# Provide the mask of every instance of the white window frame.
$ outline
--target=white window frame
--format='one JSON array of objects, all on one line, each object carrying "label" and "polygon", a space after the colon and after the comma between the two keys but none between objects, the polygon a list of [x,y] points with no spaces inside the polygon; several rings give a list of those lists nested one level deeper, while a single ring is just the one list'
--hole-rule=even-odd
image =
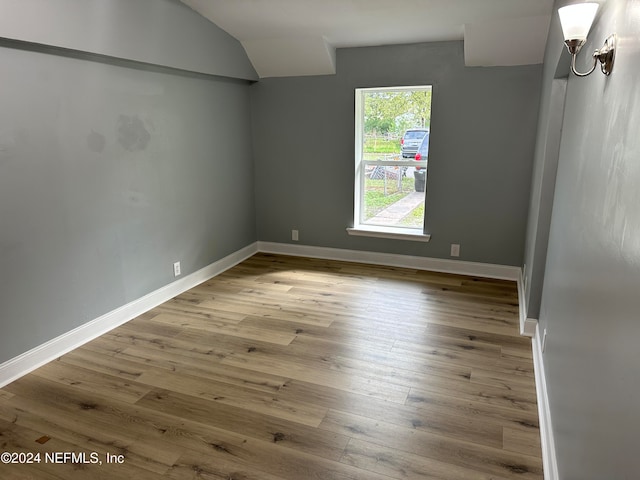
[{"label": "white window frame", "polygon": [[[347,232],[351,235],[418,241],[426,242],[430,241],[430,235],[424,232],[424,229],[420,229],[405,227],[395,227],[372,225],[361,223],[361,220],[364,216],[364,204],[363,200],[365,179],[364,170],[367,165],[403,167],[427,167],[427,161],[403,160],[393,161],[363,160],[364,130],[364,93],[369,92],[411,90],[422,90],[433,89],[432,85],[422,85],[420,86],[381,87],[371,88],[356,88],[355,93],[355,161],[354,206],[354,222],[353,227],[347,228]],[[426,202],[426,190],[425,192],[425,204]]]}]

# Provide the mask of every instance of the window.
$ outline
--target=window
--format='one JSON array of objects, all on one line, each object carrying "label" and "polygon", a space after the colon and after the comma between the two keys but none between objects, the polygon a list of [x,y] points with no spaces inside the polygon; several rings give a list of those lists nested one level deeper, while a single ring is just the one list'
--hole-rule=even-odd
[{"label": "window", "polygon": [[424,219],[431,111],[432,86],[414,86],[407,87],[373,88],[355,89],[355,114],[355,172],[354,227],[348,230],[350,234],[399,238],[428,241],[429,236],[424,234]]}]

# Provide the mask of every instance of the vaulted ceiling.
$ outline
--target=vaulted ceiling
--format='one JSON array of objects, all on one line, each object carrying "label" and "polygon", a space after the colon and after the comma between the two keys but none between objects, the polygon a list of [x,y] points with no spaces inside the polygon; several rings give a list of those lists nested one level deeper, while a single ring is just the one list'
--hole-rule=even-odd
[{"label": "vaulted ceiling", "polygon": [[241,42],[260,77],[329,74],[335,73],[335,48],[456,40],[465,40],[465,63],[469,66],[497,66],[541,63],[553,7],[553,0],[181,0]]}]

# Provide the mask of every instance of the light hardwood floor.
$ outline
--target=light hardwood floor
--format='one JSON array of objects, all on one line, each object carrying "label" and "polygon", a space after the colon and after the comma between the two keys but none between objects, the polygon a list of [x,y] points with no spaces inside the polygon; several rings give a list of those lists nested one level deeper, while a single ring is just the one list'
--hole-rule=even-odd
[{"label": "light hardwood floor", "polygon": [[[347,480],[419,479],[470,480],[542,479],[541,453],[530,340],[518,335],[517,291],[512,282],[341,262],[258,254],[224,273],[20,379],[0,390],[0,451],[41,453],[41,462],[29,465],[0,465],[1,479],[94,479]],[[103,464],[45,463],[45,452],[96,453]],[[124,463],[106,463],[106,453],[123,456]]]}]

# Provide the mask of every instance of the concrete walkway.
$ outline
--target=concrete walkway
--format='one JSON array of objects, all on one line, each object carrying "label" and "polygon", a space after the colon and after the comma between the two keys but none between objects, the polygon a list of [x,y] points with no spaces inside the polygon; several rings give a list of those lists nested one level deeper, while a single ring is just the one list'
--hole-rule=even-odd
[{"label": "concrete walkway", "polygon": [[391,226],[397,225],[399,221],[407,215],[425,200],[425,192],[412,192],[397,202],[391,205],[367,221],[369,223],[378,225]]}]

